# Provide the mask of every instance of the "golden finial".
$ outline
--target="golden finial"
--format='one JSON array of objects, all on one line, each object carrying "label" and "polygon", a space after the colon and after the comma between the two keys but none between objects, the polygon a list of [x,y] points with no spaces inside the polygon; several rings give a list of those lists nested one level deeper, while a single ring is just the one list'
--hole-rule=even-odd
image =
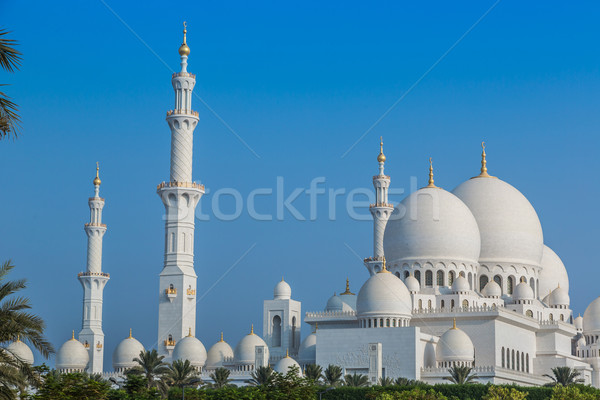
[{"label": "golden finial", "polygon": [[93,181],[93,185],[95,186],[99,186],[101,183],[101,181],[99,177],[99,162],[97,162],[96,172],[96,176]]},{"label": "golden finial", "polygon": [[387,268],[386,264],[386,260],[384,256],[383,258],[383,262],[381,271],[378,272],[381,273],[390,273],[390,272]]},{"label": "golden finial", "polygon": [[132,333],[132,328],[130,328],[129,331],[129,337],[127,338],[133,338]]},{"label": "golden finial", "polygon": [[481,141],[482,153],[481,170],[480,175],[476,176],[479,177],[493,178],[493,176],[489,175],[487,171],[487,165],[485,147],[485,142]]},{"label": "golden finial", "polygon": [[71,340],[75,340],[74,331],[73,329],[72,334],[72,336]]},{"label": "golden finial", "polygon": [[250,335],[254,335],[253,324],[251,324],[251,330]]},{"label": "golden finial", "polygon": [[223,336],[223,332],[220,333],[220,338],[219,342],[224,342]]},{"label": "golden finial", "polygon": [[183,33],[183,42],[179,49],[179,52],[180,56],[189,56],[190,52],[190,48],[188,46],[186,42],[187,26],[185,20],[183,23],[184,28]]},{"label": "golden finial", "polygon": [[436,188],[435,184],[434,183],[433,172],[432,159],[430,156],[429,161],[429,165],[430,163],[429,170],[429,179],[427,188]]},{"label": "golden finial", "polygon": [[383,144],[382,137],[380,137],[380,153],[377,158],[377,161],[381,163],[385,162],[386,160],[386,158],[383,152]]},{"label": "golden finial", "polygon": [[188,337],[192,337],[192,330],[190,326],[189,329]]},{"label": "golden finial", "polygon": [[457,329],[456,324],[456,318],[453,318],[453,325],[452,329]]},{"label": "golden finial", "polygon": [[18,334],[17,337],[17,342],[20,342],[20,334]]},{"label": "golden finial", "polygon": [[345,292],[341,293],[341,295],[353,295],[355,294],[350,291],[349,283],[349,279],[347,277],[346,282],[346,288]]},{"label": "golden finial", "polygon": [[289,350],[290,349],[286,348],[286,354],[285,358],[289,358]]},{"label": "golden finial", "polygon": [[281,281],[283,282],[284,280],[283,274],[282,277]]},{"label": "golden finial", "polygon": [[318,323],[315,323],[315,328],[313,333],[316,333],[318,329]]}]

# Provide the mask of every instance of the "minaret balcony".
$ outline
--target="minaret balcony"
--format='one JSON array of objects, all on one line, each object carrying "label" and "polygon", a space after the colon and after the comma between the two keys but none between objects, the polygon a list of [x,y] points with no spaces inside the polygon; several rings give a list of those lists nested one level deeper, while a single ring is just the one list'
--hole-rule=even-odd
[{"label": "minaret balcony", "polygon": [[373,180],[381,179],[385,179],[390,180],[390,176],[384,175],[375,175],[377,176],[373,176]]},{"label": "minaret balcony", "polygon": [[98,342],[96,346],[96,350],[98,351],[102,351],[103,348],[103,344],[99,342]]},{"label": "minaret balcony", "polygon": [[95,223],[91,222],[89,223],[85,223],[84,227],[101,227],[106,228],[107,225],[102,223]]},{"label": "minaret balcony", "polygon": [[393,208],[394,206],[392,204],[388,203],[373,203],[375,204],[370,204],[369,208],[384,207]]},{"label": "minaret balcony", "polygon": [[384,257],[382,256],[378,257],[369,257],[364,259],[364,262],[381,261],[384,261]]},{"label": "minaret balcony", "polygon": [[189,299],[193,299],[196,295],[196,290],[194,289],[188,289],[186,290],[186,294],[188,298]]},{"label": "minaret balcony", "polygon": [[159,191],[164,188],[178,187],[189,188],[199,189],[203,191],[205,189],[204,185],[193,182],[161,182],[157,187],[157,191]]},{"label": "minaret balcony", "polygon": [[177,289],[172,287],[165,289],[165,291],[168,298],[171,302],[177,297]]},{"label": "minaret balcony", "polygon": [[176,344],[176,341],[171,339],[172,340],[164,340],[164,344],[168,351],[169,350],[173,350]]},{"label": "minaret balcony", "polygon": [[110,274],[102,272],[80,272],[79,274],[78,272],[78,277],[103,277],[110,278]]},{"label": "minaret balcony", "polygon": [[172,78],[181,77],[188,77],[194,79],[196,78],[196,75],[191,73],[185,72],[177,72],[172,74]]},{"label": "minaret balcony", "polygon": [[199,113],[190,109],[186,110],[187,109],[177,109],[173,110],[169,110],[166,115],[167,117],[175,115],[190,115],[195,117],[199,117]]}]

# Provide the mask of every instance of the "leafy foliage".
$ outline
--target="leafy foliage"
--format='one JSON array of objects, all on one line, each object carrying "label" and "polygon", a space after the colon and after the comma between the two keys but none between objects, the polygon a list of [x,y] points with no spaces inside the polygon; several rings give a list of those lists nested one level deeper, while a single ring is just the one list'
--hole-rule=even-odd
[{"label": "leafy foliage", "polygon": [[53,373],[49,373],[45,377],[44,383],[33,397],[36,400],[101,400],[108,399],[108,395],[110,388],[110,384],[102,380],[99,381],[82,373],[57,374]]},{"label": "leafy foliage", "polygon": [[524,400],[527,396],[528,393],[520,391],[514,388],[501,387],[497,386],[490,386],[486,395],[481,400]]},{"label": "leafy foliage", "polygon": [[141,375],[145,377],[147,389],[156,388],[161,394],[166,394],[167,390],[167,385],[164,378],[170,370],[167,363],[163,362],[164,356],[158,355],[157,350],[153,349],[149,351],[144,350],[140,352],[139,356],[133,359],[138,365],[130,369],[126,373],[128,376],[133,375]]},{"label": "leafy foliage", "polygon": [[209,383],[205,385],[206,387],[215,388],[219,389],[220,388],[235,386],[235,385],[230,384],[231,380],[229,377],[231,372],[227,369],[221,367],[216,369],[213,373],[210,374],[210,377],[213,381],[213,383]]},{"label": "leafy foliage", "polygon": [[552,375],[546,374],[542,375],[553,380],[553,383],[550,385],[555,385],[559,384],[563,386],[566,386],[578,383],[582,383],[585,381],[580,378],[581,374],[580,372],[569,367],[556,367],[551,369]]},{"label": "leafy foliage", "polygon": [[582,393],[579,388],[573,385],[568,386],[556,385],[553,389],[551,400],[594,400],[598,399],[598,394],[595,395],[591,393]]},{"label": "leafy foliage", "polygon": [[358,374],[358,376],[355,372],[353,375],[347,374],[344,378],[344,384],[345,386],[356,387],[361,387],[368,386],[369,383],[368,376],[362,374]]},{"label": "leafy foliage", "polygon": [[[9,136],[11,133],[16,136],[16,132],[20,121],[17,105],[11,101],[8,95],[0,90],[0,139]],[[0,67],[8,72],[13,72],[19,68],[22,59],[21,54],[15,47],[18,43],[13,39],[9,39],[7,36],[10,32],[4,29],[0,29]],[[4,84],[0,84],[0,86],[7,86]]]},{"label": "leafy foliage", "polygon": [[477,374],[472,373],[472,368],[467,366],[457,366],[455,365],[448,369],[450,376],[448,377],[444,377],[444,379],[456,384],[474,383],[478,378]]},{"label": "leafy foliage", "polygon": [[323,372],[322,367],[316,364],[310,364],[305,367],[305,369],[304,374],[306,378],[311,380],[317,384],[320,380]]},{"label": "leafy foliage", "polygon": [[266,385],[270,384],[273,376],[273,369],[269,366],[264,367],[260,367],[251,374],[252,378],[249,382],[250,384],[255,386]]},{"label": "leafy foliage", "polygon": [[342,380],[342,371],[341,367],[334,365],[329,364],[323,373],[322,378],[325,384],[331,386],[337,386],[341,384]]},{"label": "leafy foliage", "polygon": [[432,389],[427,390],[416,388],[409,391],[383,392],[378,394],[375,398],[377,400],[447,400],[447,397]]},{"label": "leafy foliage", "polygon": [[181,387],[193,384],[199,385],[201,382],[198,373],[194,367],[190,364],[189,360],[181,361],[183,360],[174,360],[171,365],[169,365],[163,379],[168,386],[176,386]]}]

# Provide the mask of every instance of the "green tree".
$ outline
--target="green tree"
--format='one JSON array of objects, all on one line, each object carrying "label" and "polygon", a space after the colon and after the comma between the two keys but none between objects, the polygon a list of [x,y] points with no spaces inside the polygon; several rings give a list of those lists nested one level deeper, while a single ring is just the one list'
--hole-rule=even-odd
[{"label": "green tree", "polygon": [[381,386],[385,387],[386,386],[391,386],[395,384],[393,379],[390,377],[381,377],[379,380],[378,385]]},{"label": "green tree", "polygon": [[566,386],[578,383],[584,383],[584,380],[580,378],[581,374],[580,371],[575,370],[569,367],[556,367],[551,369],[552,375],[546,374],[542,375],[553,380],[551,385],[555,385],[559,384],[563,386]]},{"label": "green tree", "polygon": [[213,381],[213,383],[206,384],[207,387],[220,389],[221,388],[232,386],[236,386],[229,383],[232,381],[229,377],[231,372],[227,369],[222,367],[218,367],[214,372],[210,374],[210,377]]},{"label": "green tree", "polygon": [[334,365],[330,364],[324,371],[322,376],[323,380],[327,385],[332,386],[338,386],[342,381],[342,371],[341,367]]},{"label": "green tree", "polygon": [[432,389],[426,390],[418,388],[409,391],[385,392],[379,392],[374,399],[379,400],[447,400],[447,397],[436,391]]},{"label": "green tree", "polygon": [[138,357],[134,358],[133,361],[139,365],[137,365],[129,369],[126,373],[128,375],[142,375],[146,380],[146,385],[147,389],[156,388],[160,393],[165,394],[167,390],[167,387],[163,379],[165,375],[169,371],[168,364],[163,362],[164,356],[158,355],[156,348],[149,351],[141,351]]},{"label": "green tree", "polygon": [[461,384],[474,383],[478,378],[477,374],[472,373],[472,368],[467,366],[456,366],[456,365],[448,369],[450,376],[448,377],[444,377],[444,379],[456,384]]},{"label": "green tree", "polygon": [[45,375],[43,384],[39,388],[32,399],[39,400],[102,400],[106,399],[110,390],[110,384],[104,381],[100,382],[94,379],[90,379],[88,375],[81,373],[77,373],[59,374],[49,373]]},{"label": "green tree", "polygon": [[402,386],[412,386],[417,384],[421,382],[403,377],[398,377],[394,382],[395,385]]},{"label": "green tree", "polygon": [[[16,138],[16,129],[20,121],[18,113],[18,107],[15,103],[11,101],[8,95],[0,90],[0,139],[12,135]],[[0,67],[9,73],[19,69],[22,60],[20,52],[15,49],[17,42],[13,39],[7,37],[10,32],[4,29],[0,29]],[[6,84],[0,84],[0,86],[6,86]]]},{"label": "green tree", "polygon": [[493,385],[489,387],[488,392],[485,396],[483,396],[482,400],[522,400],[526,399],[528,392],[522,392],[514,388],[501,387]]},{"label": "green tree", "polygon": [[345,386],[356,387],[361,387],[368,386],[369,382],[368,378],[366,375],[353,373],[353,375],[349,374],[345,375],[344,380],[344,384]]},{"label": "green tree", "polygon": [[310,364],[305,367],[305,369],[304,374],[307,379],[309,379],[315,383],[319,383],[320,380],[323,372],[322,367],[316,364]]},{"label": "green tree", "polygon": [[274,371],[271,382],[267,388],[267,399],[277,399],[296,400],[311,399],[315,398],[316,390],[312,380],[302,377],[298,366],[290,366],[286,374],[282,374]]},{"label": "green tree", "polygon": [[164,375],[163,375],[165,383],[169,386],[183,387],[197,383],[197,385],[201,383],[198,372],[191,364],[188,359],[184,361],[180,360],[174,360],[172,364],[168,365],[168,369]]},{"label": "green tree", "polygon": [[575,385],[568,386],[556,385],[553,389],[551,400],[597,400],[598,398],[597,396],[591,393],[581,393],[579,389]]},{"label": "green tree", "polygon": [[266,385],[270,383],[272,379],[273,369],[269,366],[261,366],[251,373],[251,377],[252,377],[249,381],[250,384],[254,386],[261,386]]}]

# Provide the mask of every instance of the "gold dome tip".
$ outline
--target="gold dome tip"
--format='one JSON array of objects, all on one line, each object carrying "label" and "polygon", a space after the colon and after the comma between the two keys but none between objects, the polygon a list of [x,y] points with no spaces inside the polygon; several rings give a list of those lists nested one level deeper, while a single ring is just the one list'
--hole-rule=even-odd
[{"label": "gold dome tip", "polygon": [[386,260],[384,256],[383,258],[383,263],[381,271],[378,272],[381,273],[391,273],[387,268],[386,264]]},{"label": "gold dome tip", "polygon": [[183,25],[184,25],[183,36],[183,42],[179,49],[179,52],[180,56],[189,56],[190,52],[190,48],[188,46],[186,42],[186,37],[187,31],[186,27],[186,23],[184,20]]},{"label": "gold dome tip", "polygon": [[456,318],[453,318],[453,325],[452,329],[457,329],[456,324]]},{"label": "gold dome tip", "polygon": [[429,179],[427,188],[437,188],[434,183],[433,172],[432,158],[430,156],[429,161],[430,166],[429,169]]},{"label": "gold dome tip", "polygon": [[286,354],[285,358],[289,358],[289,348],[286,348]]},{"label": "gold dome tip", "polygon": [[131,338],[129,339],[133,338],[132,333],[132,328],[129,329],[129,334],[128,338]]},{"label": "gold dome tip", "polygon": [[495,177],[488,174],[487,169],[487,164],[485,148],[485,143],[483,140],[481,143],[482,151],[481,170],[480,175],[479,175],[473,178],[495,178]]},{"label": "gold dome tip", "polygon": [[93,181],[93,185],[95,186],[99,186],[101,185],[101,181],[99,177],[99,162],[95,163],[97,164],[96,171],[96,175]]},{"label": "gold dome tip", "polygon": [[386,157],[383,152],[383,144],[382,137],[380,137],[380,153],[377,158],[377,161],[381,163],[385,162],[386,161]]},{"label": "gold dome tip", "polygon": [[250,335],[254,335],[253,323],[252,325],[251,323],[251,328]]},{"label": "gold dome tip", "polygon": [[71,340],[75,340],[74,331],[73,329],[72,334],[72,336]]},{"label": "gold dome tip", "polygon": [[219,342],[224,342],[223,336],[223,332],[220,333],[220,338]]},{"label": "gold dome tip", "polygon": [[188,337],[192,337],[192,330],[190,326],[189,329]]}]

